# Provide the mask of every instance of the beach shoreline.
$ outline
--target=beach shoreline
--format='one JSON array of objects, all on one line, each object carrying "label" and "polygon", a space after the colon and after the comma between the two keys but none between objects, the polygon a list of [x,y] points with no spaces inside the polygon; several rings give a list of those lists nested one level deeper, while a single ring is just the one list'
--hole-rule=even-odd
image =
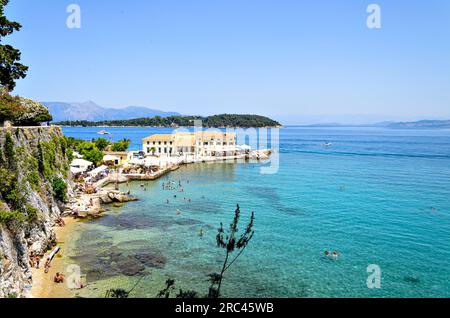
[{"label": "beach shoreline", "polygon": [[[52,250],[49,250],[42,259],[39,269],[32,268],[32,274],[33,280],[30,298],[70,298],[75,297],[76,291],[69,289],[66,283],[68,274],[67,269],[71,263],[67,254],[69,247],[69,245],[81,224],[79,221],[71,217],[64,217],[65,226],[61,227],[55,226],[54,230],[56,237],[57,246],[59,246],[60,250],[52,260],[48,273],[45,273],[44,259],[45,261]],[[58,284],[54,282],[55,273],[63,273],[66,277],[66,281],[63,283]]]}]

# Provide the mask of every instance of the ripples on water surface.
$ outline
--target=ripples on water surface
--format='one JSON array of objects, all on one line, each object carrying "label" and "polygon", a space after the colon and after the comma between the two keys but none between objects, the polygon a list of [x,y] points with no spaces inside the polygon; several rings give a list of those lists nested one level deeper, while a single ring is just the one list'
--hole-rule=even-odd
[{"label": "ripples on water surface", "polygon": [[[236,203],[241,205],[243,223],[247,221],[251,211],[256,211],[255,236],[249,247],[226,277],[223,288],[224,296],[327,297],[422,297],[427,296],[450,297],[450,131],[405,131],[368,128],[312,129],[290,127],[280,130],[280,171],[274,175],[260,175],[258,163],[203,164],[186,166],[166,177],[184,183],[185,193],[162,191],[161,184],[166,178],[150,183],[146,192],[138,183],[131,184],[131,192],[141,199],[122,208],[113,208],[104,218],[86,222],[75,249],[70,252],[75,262],[80,264],[90,283],[88,288],[79,293],[83,296],[103,296],[105,289],[113,287],[131,288],[140,275],[146,275],[134,291],[133,296],[152,297],[162,288],[167,277],[176,278],[179,287],[207,291],[206,275],[220,269],[223,252],[215,247],[215,233],[220,222],[227,224],[231,221]],[[134,149],[138,149],[141,138],[162,130],[147,128],[111,128],[114,138],[131,138]],[[382,271],[382,288],[378,290],[368,289],[366,268],[370,264],[378,264]],[[64,128],[66,134],[87,139],[98,137],[96,128]],[[336,262],[322,257],[324,250],[337,250],[342,254]],[[324,141],[334,143],[331,148],[322,148]],[[205,235],[202,239],[197,234],[202,227]],[[190,204],[184,197],[192,199]],[[178,208],[183,214],[177,215]]]}]

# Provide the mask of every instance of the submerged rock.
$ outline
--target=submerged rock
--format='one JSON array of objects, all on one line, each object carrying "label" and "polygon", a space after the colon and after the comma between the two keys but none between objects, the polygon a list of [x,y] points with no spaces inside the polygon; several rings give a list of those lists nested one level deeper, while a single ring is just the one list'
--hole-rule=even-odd
[{"label": "submerged rock", "polygon": [[116,246],[114,246],[98,254],[93,248],[91,253],[85,253],[79,256],[73,257],[75,261],[79,262],[86,273],[88,281],[94,281],[116,276],[118,275],[133,276],[143,273],[147,268],[154,268],[163,269],[166,263],[166,257],[154,251],[150,251],[142,249],[130,251],[126,249],[121,249]]}]

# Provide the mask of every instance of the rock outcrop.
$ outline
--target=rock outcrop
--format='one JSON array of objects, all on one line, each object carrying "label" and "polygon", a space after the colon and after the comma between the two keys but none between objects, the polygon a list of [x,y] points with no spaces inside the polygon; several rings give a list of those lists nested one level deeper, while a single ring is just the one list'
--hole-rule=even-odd
[{"label": "rock outcrop", "polygon": [[0,128],[0,278],[0,297],[27,297],[32,283],[32,279],[29,259],[31,255],[40,256],[55,245],[55,235],[52,228],[60,217],[63,204],[56,199],[58,195],[53,189],[53,184],[55,179],[63,180],[67,186],[67,196],[71,197],[73,193],[70,177],[68,156],[64,137],[59,127],[28,128]]}]

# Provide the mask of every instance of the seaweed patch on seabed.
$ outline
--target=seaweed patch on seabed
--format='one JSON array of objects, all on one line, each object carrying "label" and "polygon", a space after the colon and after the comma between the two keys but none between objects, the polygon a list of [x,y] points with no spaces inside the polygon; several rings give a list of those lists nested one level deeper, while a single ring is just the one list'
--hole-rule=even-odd
[{"label": "seaweed patch on seabed", "polygon": [[404,279],[405,282],[413,284],[418,284],[420,283],[420,279],[416,277],[410,276],[405,276]]},{"label": "seaweed patch on seabed", "polygon": [[204,223],[198,220],[190,219],[178,219],[173,221],[175,224],[183,226],[184,225],[199,225]]},{"label": "seaweed patch on seabed", "polygon": [[257,186],[259,187],[247,187],[246,191],[254,195],[262,198],[272,207],[276,210],[290,215],[305,215],[306,212],[297,208],[295,209],[289,207],[283,204],[280,196],[275,188],[269,187]]},{"label": "seaweed patch on seabed", "polygon": [[96,281],[120,275],[131,276],[146,274],[146,270],[149,268],[154,268],[163,269],[167,261],[166,257],[156,251],[149,251],[149,248],[134,250],[121,249],[116,246],[114,246],[104,251],[99,253],[94,250],[86,250],[80,255],[71,258],[76,262],[82,264],[83,270],[86,275],[88,281]]},{"label": "seaweed patch on seabed", "polygon": [[162,219],[155,216],[150,216],[142,214],[132,213],[125,214],[111,215],[107,215],[94,221],[100,225],[117,229],[145,229],[155,227],[165,228],[166,222]]},{"label": "seaweed patch on seabed", "polygon": [[221,204],[220,202],[212,201],[214,199],[210,199],[205,197],[206,198],[199,199],[197,199],[201,201],[194,201],[191,203],[189,203],[189,211],[192,213],[201,213],[216,214],[221,213]]}]

